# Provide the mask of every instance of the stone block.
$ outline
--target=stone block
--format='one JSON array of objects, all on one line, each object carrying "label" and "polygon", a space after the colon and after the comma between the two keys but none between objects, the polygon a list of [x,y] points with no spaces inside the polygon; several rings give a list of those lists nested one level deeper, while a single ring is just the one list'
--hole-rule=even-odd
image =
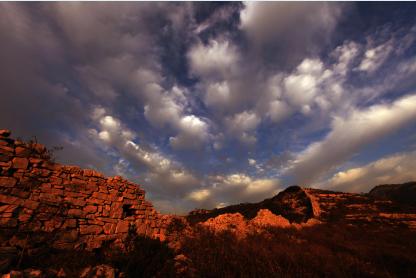
[{"label": "stone block", "polygon": [[61,228],[61,229],[72,228],[76,228],[77,226],[77,220],[75,219],[66,219],[64,223]]},{"label": "stone block", "polygon": [[132,210],[145,210],[145,206],[144,206],[140,204],[136,205],[131,205],[130,208]]},{"label": "stone block", "polygon": [[102,193],[98,192],[93,192],[92,197],[93,198],[104,200],[114,201],[118,201],[118,197],[107,194]]},{"label": "stone block", "polygon": [[0,136],[6,137],[6,138],[10,136],[11,135],[11,131],[7,130],[0,130]]},{"label": "stone block", "polygon": [[10,168],[12,164],[12,161],[5,162],[1,162],[0,160],[0,167],[6,167]]},{"label": "stone block", "polygon": [[117,225],[113,223],[106,223],[103,227],[103,229],[104,233],[108,235],[109,234],[113,234],[115,232]]},{"label": "stone block", "polygon": [[20,205],[21,206],[28,209],[34,210],[38,208],[39,204],[39,202],[29,199],[25,199]]},{"label": "stone block", "polygon": [[12,213],[19,207],[16,205],[3,205],[5,206],[0,206],[0,213]]},{"label": "stone block", "polygon": [[77,206],[83,207],[86,206],[87,202],[86,201],[74,198],[67,198],[69,197],[65,198],[65,199],[68,203],[72,205]]},{"label": "stone block", "polygon": [[104,205],[104,201],[99,199],[94,198],[90,198],[85,200],[87,201],[85,202],[93,204],[102,205],[100,206]]},{"label": "stone block", "polygon": [[59,203],[63,200],[62,199],[61,197],[54,194],[48,193],[41,193],[39,197],[40,201],[45,202],[55,203]]},{"label": "stone block", "polygon": [[20,205],[25,199],[20,198],[18,197],[7,195],[0,194],[0,202],[3,203],[13,205]]},{"label": "stone block", "polygon": [[0,162],[7,162],[11,159],[10,158],[9,156],[0,154]]},{"label": "stone block", "polygon": [[147,225],[144,223],[143,223],[138,227],[137,232],[137,234],[145,234],[147,229]]},{"label": "stone block", "polygon": [[24,198],[28,198],[30,195],[30,193],[17,188],[12,188],[12,190],[10,194],[18,197]]},{"label": "stone block", "polygon": [[55,185],[61,185],[62,183],[62,178],[55,176],[51,176],[50,178],[50,182]]},{"label": "stone block", "polygon": [[42,159],[38,158],[29,157],[29,163],[36,164],[42,163],[43,161]]},{"label": "stone block", "polygon": [[51,172],[49,170],[45,169],[40,169],[36,168],[31,171],[32,174],[42,177],[46,177],[49,176]]},{"label": "stone block", "polygon": [[115,232],[116,234],[119,233],[127,233],[128,231],[129,225],[129,221],[124,221],[122,220],[118,222],[117,225]]},{"label": "stone block", "polygon": [[132,199],[133,200],[137,198],[137,195],[131,194],[124,192],[123,193],[123,197],[128,199]]},{"label": "stone block", "polygon": [[92,170],[88,169],[84,169],[81,173],[83,176],[88,177],[92,176],[93,172]]},{"label": "stone block", "polygon": [[43,224],[47,227],[60,228],[62,225],[63,218],[59,217],[53,217],[51,220],[43,222],[45,223]]},{"label": "stone block", "polygon": [[28,159],[26,158],[15,157],[12,161],[12,168],[17,169],[27,169],[28,165]]},{"label": "stone block", "polygon": [[95,220],[89,220],[86,222],[90,225],[98,225],[103,226],[107,223],[101,221]]},{"label": "stone block", "polygon": [[119,209],[110,210],[109,217],[112,218],[118,219],[122,217],[124,210],[123,212],[123,208],[119,208]]},{"label": "stone block", "polygon": [[98,207],[94,205],[88,205],[84,207],[83,210],[86,211],[90,214],[96,213],[98,211]]},{"label": "stone block", "polygon": [[0,218],[0,226],[3,227],[16,227],[18,222],[17,223],[17,218]]},{"label": "stone block", "polygon": [[17,157],[28,158],[30,155],[32,151],[33,150],[31,150],[27,148],[21,147],[17,147],[16,146],[15,151]]},{"label": "stone block", "polygon": [[68,216],[70,216],[80,218],[85,218],[88,213],[89,212],[84,211],[80,209],[70,209],[68,212]]},{"label": "stone block", "polygon": [[96,235],[100,234],[103,230],[103,228],[101,226],[97,225],[80,225],[80,234],[92,234]]},{"label": "stone block", "polygon": [[15,186],[17,182],[17,180],[11,177],[0,177],[0,187],[5,187],[9,188]]},{"label": "stone block", "polygon": [[30,220],[32,216],[32,214],[22,213],[20,215],[19,213],[18,220],[21,222],[26,222]]},{"label": "stone block", "polygon": [[110,218],[102,217],[97,217],[96,219],[100,221],[111,223],[118,223],[119,220]]},{"label": "stone block", "polygon": [[81,169],[80,167],[76,166],[66,166],[63,168],[68,167],[65,169],[69,169],[69,172],[72,174],[76,174],[80,173]]},{"label": "stone block", "polygon": [[92,176],[95,177],[100,178],[104,178],[104,174],[98,173],[100,172],[93,171]]}]

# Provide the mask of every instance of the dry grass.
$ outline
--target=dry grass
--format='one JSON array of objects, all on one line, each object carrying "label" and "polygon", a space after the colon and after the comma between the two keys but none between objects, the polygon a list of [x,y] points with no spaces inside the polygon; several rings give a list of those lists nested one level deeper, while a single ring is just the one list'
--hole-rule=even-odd
[{"label": "dry grass", "polygon": [[198,269],[198,277],[413,277],[416,270],[416,259],[414,252],[416,245],[415,230],[406,229],[386,231],[378,231],[361,227],[354,227],[343,225],[331,225],[323,224],[312,227],[306,227],[301,230],[290,228],[286,229],[269,227],[262,233],[253,233],[243,240],[239,241],[234,234],[228,231],[216,234],[209,229],[200,227],[195,237],[186,239],[180,251],[192,261],[191,267]]}]

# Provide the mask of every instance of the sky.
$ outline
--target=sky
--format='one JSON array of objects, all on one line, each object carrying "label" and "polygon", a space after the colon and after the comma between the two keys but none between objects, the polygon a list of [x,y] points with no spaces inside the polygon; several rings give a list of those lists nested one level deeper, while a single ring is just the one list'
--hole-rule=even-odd
[{"label": "sky", "polygon": [[34,139],[49,149],[62,146],[62,150],[55,153],[57,163],[99,171],[107,177],[119,175],[146,190],[146,198],[163,214],[185,214],[196,208],[209,209],[247,202],[252,203],[272,197],[291,185],[357,193],[367,192],[379,184],[403,183],[416,180],[416,16],[416,2],[119,2],[0,2],[0,129],[10,130],[13,138]]}]

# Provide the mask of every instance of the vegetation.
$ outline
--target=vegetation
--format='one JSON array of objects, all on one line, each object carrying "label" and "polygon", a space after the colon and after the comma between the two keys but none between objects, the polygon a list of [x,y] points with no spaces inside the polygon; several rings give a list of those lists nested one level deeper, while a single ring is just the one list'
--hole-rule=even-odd
[{"label": "vegetation", "polygon": [[[63,149],[62,145],[61,147],[53,147],[52,149],[48,150],[47,149],[44,155],[43,153],[43,158],[45,158],[48,163],[53,164],[59,164],[57,163],[56,163],[56,159],[60,157],[53,157],[54,153],[55,152]],[[24,140],[22,136],[20,136],[15,140],[22,143],[23,144],[33,152],[36,147],[37,143],[37,138],[33,134],[32,138],[33,136],[35,140],[27,140],[27,143],[24,143]]]},{"label": "vegetation", "polygon": [[240,242],[230,230],[215,234],[212,230],[200,227],[197,234],[194,238],[187,238],[178,252],[182,253],[192,261],[192,267],[198,270],[198,277],[413,277],[416,270],[416,259],[414,252],[416,245],[416,231],[408,229],[398,229],[386,231],[381,231],[363,227],[339,224],[333,225],[324,224],[311,227],[306,227],[301,230],[290,228],[285,229],[272,227],[267,228],[264,232],[251,234]]}]

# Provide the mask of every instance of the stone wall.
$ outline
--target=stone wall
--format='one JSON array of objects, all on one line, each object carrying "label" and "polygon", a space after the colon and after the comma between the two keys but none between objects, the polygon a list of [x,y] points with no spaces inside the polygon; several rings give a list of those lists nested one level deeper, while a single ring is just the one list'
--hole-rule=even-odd
[{"label": "stone wall", "polygon": [[[63,248],[85,248],[90,250],[101,246],[104,241],[111,241],[114,247],[123,248],[123,240],[127,235],[129,223],[136,226],[138,234],[143,234],[164,240],[166,231],[164,228],[170,216],[164,216],[155,210],[150,202],[145,201],[145,191],[141,189],[139,185],[129,182],[119,176],[104,178],[104,174],[74,166],[62,166],[51,163],[45,147],[36,143],[28,144],[8,138],[11,132],[3,130],[0,134],[0,230],[0,251],[13,250],[26,244],[26,248],[33,248],[42,243],[42,239],[56,247]],[[31,234],[27,240],[27,233]]]}]

